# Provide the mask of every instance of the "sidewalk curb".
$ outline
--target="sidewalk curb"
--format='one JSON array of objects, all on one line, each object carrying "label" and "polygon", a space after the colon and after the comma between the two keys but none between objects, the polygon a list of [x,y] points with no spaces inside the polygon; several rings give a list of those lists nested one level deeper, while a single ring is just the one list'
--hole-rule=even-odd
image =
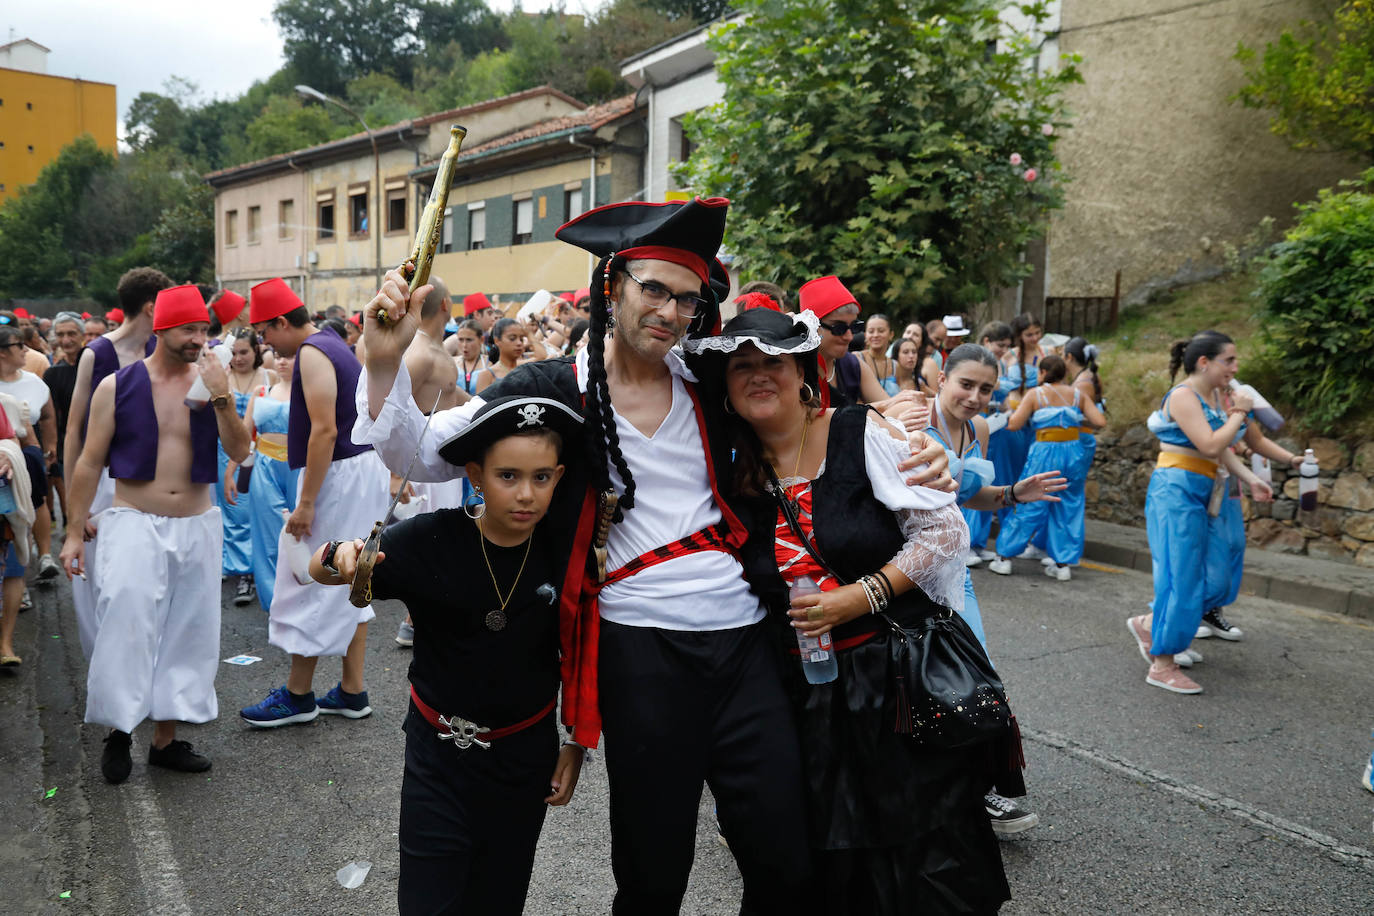
[{"label": "sidewalk curb", "polygon": [[[1247,568],[1242,581],[1242,591],[1247,594],[1357,618],[1374,620],[1374,593],[1346,587],[1334,587],[1315,581],[1299,581]],[[1152,562],[1149,550],[1090,537],[1085,541],[1084,555],[1087,559],[1152,574]]]}]

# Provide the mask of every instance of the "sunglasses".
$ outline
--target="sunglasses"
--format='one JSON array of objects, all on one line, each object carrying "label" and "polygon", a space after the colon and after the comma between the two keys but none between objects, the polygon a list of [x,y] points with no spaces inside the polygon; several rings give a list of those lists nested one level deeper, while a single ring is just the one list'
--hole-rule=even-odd
[{"label": "sunglasses", "polygon": [[857,319],[851,322],[836,322],[830,323],[820,322],[820,326],[827,329],[830,333],[836,336],[842,336],[851,330],[858,334],[863,328],[863,321]]}]

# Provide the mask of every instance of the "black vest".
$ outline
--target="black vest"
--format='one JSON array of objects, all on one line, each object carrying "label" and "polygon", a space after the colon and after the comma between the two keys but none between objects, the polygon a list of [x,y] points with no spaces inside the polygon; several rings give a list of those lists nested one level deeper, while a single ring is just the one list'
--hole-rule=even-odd
[{"label": "black vest", "polygon": [[[849,584],[878,570],[901,550],[906,541],[894,512],[874,497],[865,462],[865,428],[869,407],[838,408],[831,417],[824,472],[812,482],[813,524],[817,551],[830,569]],[[751,545],[767,545],[768,550],[746,550],[744,559],[747,577],[770,611],[784,615],[790,605],[787,589],[777,568],[772,539],[778,519],[778,505],[770,495],[748,500],[747,521]],[[894,599],[887,611],[900,621],[936,614],[941,607],[917,587]],[[862,617],[834,629],[837,640],[874,629],[872,617]]]}]

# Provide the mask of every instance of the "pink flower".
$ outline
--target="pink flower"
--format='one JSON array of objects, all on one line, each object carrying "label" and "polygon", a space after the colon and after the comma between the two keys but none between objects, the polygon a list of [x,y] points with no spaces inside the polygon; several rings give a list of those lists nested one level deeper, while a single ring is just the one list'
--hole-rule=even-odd
[{"label": "pink flower", "polygon": [[1047,137],[1053,135],[1054,131],[1053,125],[1049,123],[1042,124],[1041,130],[1042,134]]},{"label": "pink flower", "polygon": [[1025,171],[1024,178],[1027,182],[1034,182],[1037,177],[1037,171],[1033,168],[1029,168]]},{"label": "pink flower", "polygon": [[1019,153],[1014,152],[1010,156],[1010,161],[1011,165],[1016,166],[1020,165],[1023,160]]}]

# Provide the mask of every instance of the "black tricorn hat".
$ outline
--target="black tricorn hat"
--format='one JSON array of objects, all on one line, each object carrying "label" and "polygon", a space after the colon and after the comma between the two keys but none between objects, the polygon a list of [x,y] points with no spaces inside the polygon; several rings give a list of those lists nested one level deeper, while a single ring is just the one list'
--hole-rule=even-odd
[{"label": "black tricorn hat", "polygon": [[606,205],[589,211],[564,224],[554,233],[558,239],[586,250],[600,258],[616,252],[624,257],[666,260],[689,267],[705,286],[722,241],[729,200],[724,198],[697,199],[662,203],[630,201]]},{"label": "black tricorn hat", "polygon": [[566,448],[571,438],[577,435],[583,423],[583,417],[560,401],[548,398],[521,396],[500,397],[484,404],[466,427],[443,442],[439,448],[440,456],[450,463],[459,466],[475,461],[480,462],[488,448],[500,439],[516,434],[543,429],[549,429],[559,434]]}]

